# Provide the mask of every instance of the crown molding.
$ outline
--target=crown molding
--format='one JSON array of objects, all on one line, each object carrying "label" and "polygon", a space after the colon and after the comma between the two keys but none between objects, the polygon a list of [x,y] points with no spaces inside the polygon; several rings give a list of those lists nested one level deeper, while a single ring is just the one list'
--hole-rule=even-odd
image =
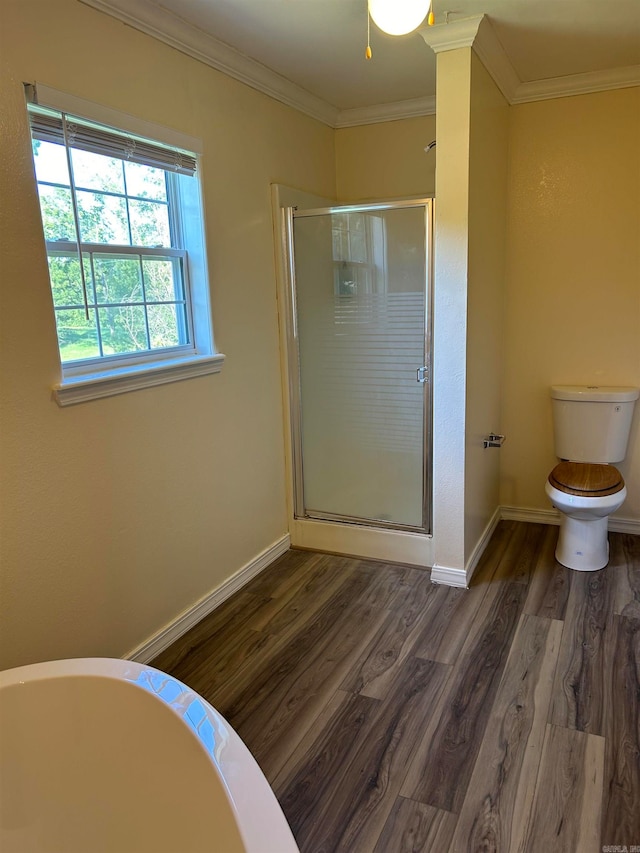
[{"label": "crown molding", "polygon": [[338,128],[342,128],[379,123],[421,116],[434,115],[436,111],[435,96],[426,97],[406,100],[390,103],[350,109],[340,111],[334,126]]},{"label": "crown molding", "polygon": [[636,65],[595,72],[591,72],[520,83],[509,103],[516,104],[583,94],[595,93],[603,91],[640,86],[640,65]]},{"label": "crown molding", "polygon": [[481,24],[486,15],[478,15],[460,19],[447,23],[420,28],[418,32],[423,38],[429,47],[437,54],[441,52],[467,47],[472,47]]},{"label": "crown molding", "polygon": [[473,48],[479,58],[508,102],[512,104],[514,95],[521,83],[520,79],[515,70],[494,29],[488,16],[484,15],[480,24]]},{"label": "crown molding", "polygon": [[480,15],[420,29],[419,33],[436,54],[447,51],[463,48],[473,48],[494,81],[510,104],[515,92],[521,82],[494,30],[487,15]]},{"label": "crown molding", "polygon": [[471,46],[510,105],[637,86],[640,86],[640,65],[524,82],[518,76],[487,15],[481,15],[420,29],[419,33],[435,53]]},{"label": "crown molding", "polygon": [[136,29],[141,31],[255,89],[334,128],[339,110],[253,59],[247,56],[149,0],[79,0],[85,5],[107,14]]},{"label": "crown molding", "polygon": [[[151,0],[78,0],[83,4],[104,13],[257,90],[333,128],[343,128],[436,114],[435,96],[349,109],[342,111],[263,65],[182,19]],[[419,29],[419,33],[435,53],[471,46],[509,103],[517,104],[640,85],[640,65],[527,82],[520,81],[486,14]]]}]

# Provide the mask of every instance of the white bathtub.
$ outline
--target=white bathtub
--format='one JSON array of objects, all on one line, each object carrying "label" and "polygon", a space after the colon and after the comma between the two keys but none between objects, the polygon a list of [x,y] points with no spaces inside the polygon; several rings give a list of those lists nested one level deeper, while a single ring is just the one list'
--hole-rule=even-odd
[{"label": "white bathtub", "polygon": [[0,673],[0,850],[4,853],[43,851],[54,853],[272,853],[295,853],[298,849],[277,800],[253,757],[231,727],[204,699],[177,680],[153,668],[128,661],[104,659],[78,659],[31,665]]}]

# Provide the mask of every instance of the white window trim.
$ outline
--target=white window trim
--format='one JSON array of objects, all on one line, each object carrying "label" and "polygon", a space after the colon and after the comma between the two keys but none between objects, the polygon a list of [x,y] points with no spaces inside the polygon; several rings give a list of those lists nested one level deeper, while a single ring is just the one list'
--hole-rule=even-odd
[{"label": "white window trim", "polygon": [[56,402],[62,407],[177,381],[220,372],[225,359],[223,353],[213,355],[200,355],[162,360],[102,371],[98,374],[86,374],[77,377],[63,379],[53,390]]},{"label": "white window trim", "polygon": [[[189,198],[182,198],[182,205],[189,207],[197,207],[200,213],[197,223],[181,218],[184,240],[189,243],[189,270],[185,273],[191,277],[191,305],[195,351],[152,359],[138,360],[131,364],[121,363],[111,369],[104,362],[79,369],[60,364],[61,381],[53,387],[53,398],[62,407],[182,380],[221,372],[225,358],[224,354],[216,352],[214,341],[208,290],[209,282],[205,244],[205,214],[202,199],[202,160],[198,158],[197,185]],[[158,125],[37,83],[35,87],[39,105],[77,116],[201,155],[203,150],[202,141],[173,129]]]}]

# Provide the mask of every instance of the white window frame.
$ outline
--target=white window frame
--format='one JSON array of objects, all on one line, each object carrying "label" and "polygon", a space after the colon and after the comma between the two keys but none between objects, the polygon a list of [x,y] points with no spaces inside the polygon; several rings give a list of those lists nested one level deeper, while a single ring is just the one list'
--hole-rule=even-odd
[{"label": "white window frame", "polygon": [[[209,296],[209,283],[205,242],[205,225],[202,201],[202,144],[199,140],[177,131],[157,125],[37,83],[26,88],[29,99],[41,106],[93,122],[194,154],[197,160],[196,178],[172,175],[172,201],[180,211],[179,219],[181,249],[155,250],[155,255],[173,254],[183,258],[184,289],[191,340],[189,344],[167,350],[151,350],[123,356],[111,355],[63,364],[60,359],[60,381],[53,388],[55,398],[60,407],[193,377],[220,372],[226,356],[215,351]],[[141,254],[139,247],[117,247],[98,244],[83,244],[83,250],[108,253],[119,252]],[[62,247],[62,243],[46,243],[47,251]]]}]

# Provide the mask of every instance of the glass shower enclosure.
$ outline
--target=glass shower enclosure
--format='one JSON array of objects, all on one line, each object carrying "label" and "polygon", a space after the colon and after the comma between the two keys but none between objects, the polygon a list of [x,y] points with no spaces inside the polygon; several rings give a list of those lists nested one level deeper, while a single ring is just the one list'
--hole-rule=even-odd
[{"label": "glass shower enclosure", "polygon": [[286,211],[286,234],[289,271],[289,366],[293,449],[294,517],[430,533],[431,309],[432,199],[414,201]]}]

